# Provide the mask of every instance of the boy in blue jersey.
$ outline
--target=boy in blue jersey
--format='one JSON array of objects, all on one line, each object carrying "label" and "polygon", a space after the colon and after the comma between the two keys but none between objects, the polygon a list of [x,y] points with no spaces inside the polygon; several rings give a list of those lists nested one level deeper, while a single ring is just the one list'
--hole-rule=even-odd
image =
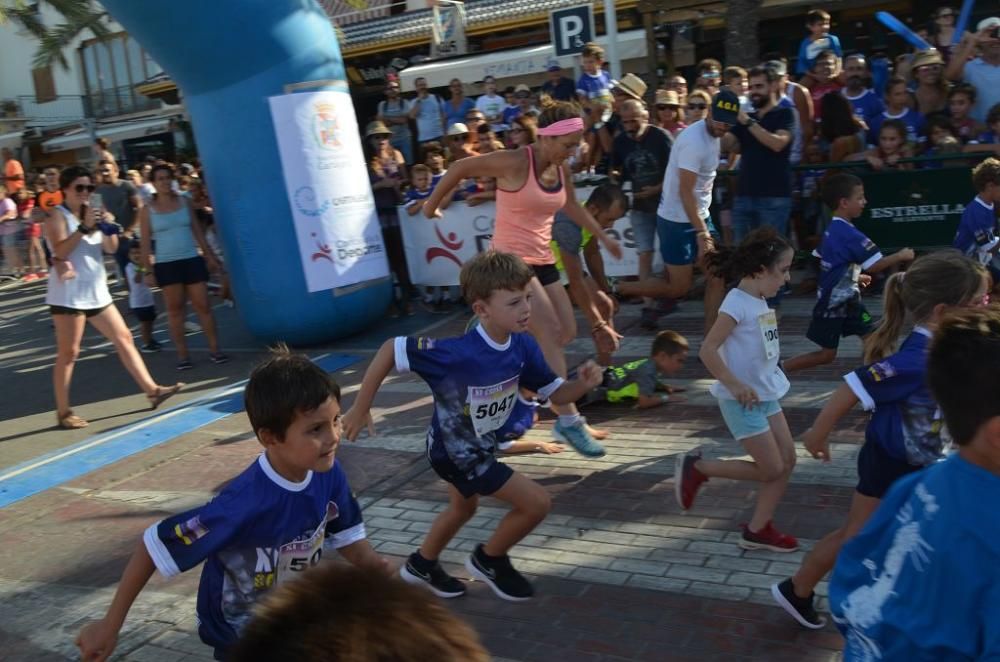
[{"label": "boy in blue jersey", "polygon": [[811,71],[819,54],[827,50],[834,52],[839,59],[843,54],[840,42],[836,35],[830,34],[831,22],[831,15],[823,10],[815,9],[808,12],[806,16],[806,27],[810,33],[801,41],[796,64],[796,73],[800,76],[807,74]]},{"label": "boy in blue jersey", "polygon": [[487,583],[500,598],[513,601],[528,600],[533,594],[532,585],[511,565],[507,552],[543,521],[552,502],[544,487],[496,460],[497,431],[504,427],[514,408],[520,386],[528,389],[556,404],[571,404],[602,381],[600,368],[591,361],[579,367],[576,381],[561,380],[547,365],[535,340],[527,332],[531,309],[529,285],[535,273],[517,256],[490,250],[476,256],[465,264],[459,277],[464,297],[480,320],[477,326],[461,337],[441,339],[402,337],[388,340],[376,354],[365,375],[355,403],[345,416],[345,436],[353,441],[368,417],[375,393],[394,366],[401,373],[414,371],[428,383],[434,396],[434,411],[427,439],[427,455],[433,469],[448,485],[450,505],[438,515],[419,550],[412,554],[400,572],[405,581],[424,584],[439,597],[450,598],[465,594],[464,584],[447,573],[438,562],[439,555],[462,526],[475,515],[480,496],[494,496],[512,507],[486,543],[478,545],[464,566],[473,576]]},{"label": "boy in blue jersey", "polygon": [[604,51],[597,43],[588,42],[581,52],[581,57],[583,73],[577,82],[576,91],[579,100],[586,108],[596,101],[603,101],[609,108],[611,104],[611,89],[612,83],[610,75],[603,69]]},{"label": "boy in blue jersey", "polygon": [[987,158],[972,169],[972,179],[977,195],[964,209],[953,245],[967,256],[977,260],[988,268],[993,279],[994,286],[1000,285],[1000,260],[997,256],[997,248],[1000,243],[996,233],[997,222],[995,204],[1000,197],[1000,160],[993,158]]},{"label": "boy in blue jersey", "polygon": [[931,343],[927,369],[929,386],[955,444],[959,445],[958,453],[894,484],[865,528],[841,549],[830,584],[829,599],[833,618],[845,637],[844,661],[866,660],[1000,660],[1000,513],[995,506],[1000,500],[1000,397],[1000,311],[994,306],[957,311],[941,322]]},{"label": "boy in blue jersey", "polygon": [[298,577],[333,548],[354,565],[388,573],[390,568],[368,543],[361,512],[335,454],[341,438],[340,389],[330,376],[303,355],[294,355],[282,347],[252,372],[244,396],[248,418],[264,450],[255,462],[228,484],[216,498],[202,506],[162,520],[148,527],[126,568],[105,618],[82,628],[76,642],[85,660],[104,659],[112,653],[129,608],[156,569],[169,578],[204,562],[197,600],[200,639],[215,650],[215,659],[223,660],[249,620],[255,603],[273,586]]},{"label": "boy in blue jersey", "polygon": [[872,274],[912,261],[915,255],[911,248],[905,248],[890,256],[883,256],[875,243],[856,228],[851,221],[860,216],[866,204],[862,180],[848,172],[831,176],[823,186],[822,198],[834,215],[819,248],[814,255],[820,259],[820,273],[816,303],[806,337],[822,349],[787,359],[781,366],[785,373],[831,363],[836,357],[841,337],[853,335],[864,337],[874,329],[872,317],[861,302],[861,288],[870,284]]}]

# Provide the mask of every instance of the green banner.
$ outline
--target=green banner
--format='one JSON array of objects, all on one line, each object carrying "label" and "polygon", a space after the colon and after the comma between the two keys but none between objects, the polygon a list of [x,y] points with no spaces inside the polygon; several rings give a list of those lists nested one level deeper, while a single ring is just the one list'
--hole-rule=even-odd
[{"label": "green banner", "polygon": [[951,246],[964,208],[975,196],[969,167],[947,167],[934,169],[904,171],[859,173],[864,183],[867,205],[864,214],[855,221],[856,226],[882,249],[896,249],[904,247],[923,248]]}]

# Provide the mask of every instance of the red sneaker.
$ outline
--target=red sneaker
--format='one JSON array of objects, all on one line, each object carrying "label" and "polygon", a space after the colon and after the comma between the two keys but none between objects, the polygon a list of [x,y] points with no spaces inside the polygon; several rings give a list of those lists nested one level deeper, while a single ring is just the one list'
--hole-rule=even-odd
[{"label": "red sneaker", "polygon": [[22,277],[22,282],[31,282],[39,279],[39,276],[35,273],[28,273]]},{"label": "red sneaker", "polygon": [[701,457],[701,451],[693,451],[684,455],[676,455],[674,480],[675,486],[675,496],[678,504],[682,510],[689,510],[693,504],[696,495],[702,484],[708,481],[708,477],[695,468],[695,464]]},{"label": "red sneaker", "polygon": [[790,535],[782,533],[775,529],[771,521],[766,526],[757,532],[751,532],[748,525],[743,525],[743,532],[742,537],[738,544],[742,548],[748,550],[757,550],[761,549],[784,553],[796,551],[798,547],[798,542],[796,538]]}]

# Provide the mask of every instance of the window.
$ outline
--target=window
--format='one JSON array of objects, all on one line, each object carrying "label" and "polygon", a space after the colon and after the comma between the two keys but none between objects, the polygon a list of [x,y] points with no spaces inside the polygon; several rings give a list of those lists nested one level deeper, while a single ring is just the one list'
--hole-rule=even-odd
[{"label": "window", "polygon": [[120,33],[103,40],[88,40],[80,48],[89,115],[100,118],[158,108],[161,101],[145,97],[135,91],[135,87],[160,70],[135,40],[125,33]]},{"label": "window", "polygon": [[35,93],[35,100],[38,104],[54,101],[57,97],[51,66],[46,68],[32,69],[32,74]]}]

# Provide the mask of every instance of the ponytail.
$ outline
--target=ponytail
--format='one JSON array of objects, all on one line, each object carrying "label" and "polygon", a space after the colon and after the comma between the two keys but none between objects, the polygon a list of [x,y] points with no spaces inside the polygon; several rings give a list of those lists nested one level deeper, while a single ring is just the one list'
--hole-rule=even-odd
[{"label": "ponytail", "polygon": [[902,294],[904,274],[900,272],[890,276],[884,288],[883,301],[883,315],[876,329],[864,339],[864,346],[863,363],[869,364],[883,359],[894,353],[896,343],[901,333],[906,315],[906,308]]},{"label": "ponytail", "polygon": [[728,247],[719,248],[706,256],[707,267],[710,272],[727,282],[733,282],[771,268],[777,263],[781,255],[792,247],[773,227],[763,226],[750,233],[736,248]]}]

